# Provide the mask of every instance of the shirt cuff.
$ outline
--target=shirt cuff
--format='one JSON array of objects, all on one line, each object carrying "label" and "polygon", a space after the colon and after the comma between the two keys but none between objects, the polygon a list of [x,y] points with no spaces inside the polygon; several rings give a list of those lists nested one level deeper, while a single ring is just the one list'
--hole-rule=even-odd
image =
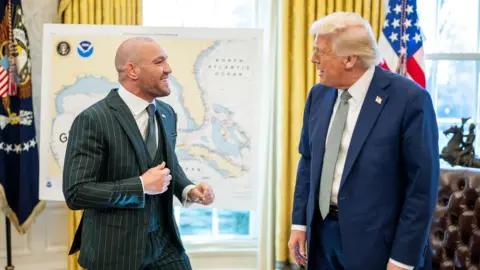
[{"label": "shirt cuff", "polygon": [[390,261],[391,263],[396,265],[397,266],[407,270],[412,270],[415,268],[412,266],[406,265],[396,261],[390,258]]},{"label": "shirt cuff", "polygon": [[182,202],[181,202],[183,207],[186,208],[187,208],[193,204],[193,202],[189,201],[188,198],[188,193],[189,193],[191,189],[195,187],[195,185],[187,185],[182,192]]},{"label": "shirt cuff", "polygon": [[145,191],[143,181],[141,176],[139,177],[140,179],[140,181],[142,185],[142,189],[144,194],[145,194]]},{"label": "shirt cuff", "polygon": [[307,227],[303,225],[292,225],[292,226],[291,230],[306,231],[307,229]]}]

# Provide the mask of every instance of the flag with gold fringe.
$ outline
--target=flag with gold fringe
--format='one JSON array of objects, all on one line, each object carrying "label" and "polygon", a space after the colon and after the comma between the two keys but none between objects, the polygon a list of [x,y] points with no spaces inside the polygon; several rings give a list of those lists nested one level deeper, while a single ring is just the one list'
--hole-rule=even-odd
[{"label": "flag with gold fringe", "polygon": [[31,62],[28,36],[24,21],[24,16],[20,0],[0,0],[0,97],[1,101],[0,112],[0,207],[4,214],[9,218],[10,222],[20,234],[26,233],[36,217],[45,207],[45,202],[39,201],[39,162],[32,99]]}]

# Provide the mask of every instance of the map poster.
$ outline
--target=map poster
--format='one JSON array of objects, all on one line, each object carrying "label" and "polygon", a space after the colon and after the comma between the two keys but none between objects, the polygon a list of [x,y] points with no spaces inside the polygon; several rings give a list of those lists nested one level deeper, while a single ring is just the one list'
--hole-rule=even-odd
[{"label": "map poster", "polygon": [[70,127],[75,117],[83,110],[106,96],[111,89],[119,86],[114,65],[115,52],[123,40],[135,36],[147,36],[155,39],[166,52],[173,72],[169,77],[172,93],[161,99],[172,106],[178,115],[176,153],[180,163],[189,179],[195,183],[206,181],[213,187],[216,197],[215,203],[209,206],[214,208],[256,210],[257,204],[257,193],[262,177],[259,173],[259,161],[263,159],[259,146],[261,136],[262,88],[261,73],[262,29],[163,28],[131,26],[82,25],[44,24],[40,138],[41,161],[40,166],[40,199],[45,200],[63,201],[62,182],[62,171]]}]

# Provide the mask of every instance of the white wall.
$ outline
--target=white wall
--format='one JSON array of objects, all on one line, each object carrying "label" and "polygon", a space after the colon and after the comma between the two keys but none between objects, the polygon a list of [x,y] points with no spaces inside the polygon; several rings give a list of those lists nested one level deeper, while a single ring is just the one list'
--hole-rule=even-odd
[{"label": "white wall", "polygon": [[[69,244],[67,238],[67,209],[64,203],[52,203],[48,202],[46,209],[38,218],[28,234],[20,236],[12,226],[12,241],[13,263],[15,269],[24,270],[63,270],[67,269],[67,255]],[[40,120],[41,70],[41,60],[43,23],[57,23],[57,6],[58,0],[22,0],[25,15],[27,30],[30,39],[32,62],[33,99],[36,129],[38,134]],[[204,270],[211,269],[239,269],[246,270],[256,269],[256,251],[251,249],[243,250],[227,250],[220,247],[211,246],[207,251],[188,246],[187,249],[194,269]],[[4,214],[0,214],[0,269],[6,265],[6,250]]]}]

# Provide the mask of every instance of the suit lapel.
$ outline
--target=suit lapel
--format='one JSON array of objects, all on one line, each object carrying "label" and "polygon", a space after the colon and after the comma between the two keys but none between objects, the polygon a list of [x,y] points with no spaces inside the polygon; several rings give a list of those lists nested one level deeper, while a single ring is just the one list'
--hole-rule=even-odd
[{"label": "suit lapel", "polygon": [[[337,96],[337,89],[331,88],[324,91],[329,91],[325,95],[324,100],[316,104],[312,104],[312,107],[310,115],[311,123],[311,133],[310,138],[314,138],[315,142],[308,142],[312,144],[312,149],[319,158],[317,159],[312,159],[312,168],[321,168],[323,162],[325,147],[325,143],[330,120],[336,100]],[[319,176],[314,178],[319,180],[321,171],[319,171]],[[318,184],[320,181],[315,181],[314,183]]]},{"label": "suit lapel", "polygon": [[169,123],[168,124],[169,119],[166,119],[165,115],[169,115],[167,113],[162,110],[164,110],[163,106],[160,105],[158,101],[156,101],[156,111],[157,119],[160,119],[161,123],[161,127],[159,131],[164,139],[165,152],[166,156],[166,163],[167,165],[170,169],[172,175],[174,170],[173,155],[172,155],[174,150],[172,145],[166,132],[166,127],[167,127]]},{"label": "suit lapel", "polygon": [[112,109],[115,117],[125,132],[133,146],[142,172],[148,170],[147,155],[143,142],[143,139],[133,116],[130,110],[118,94],[117,89],[113,89],[106,98],[107,102]]},{"label": "suit lapel", "polygon": [[381,68],[377,67],[368,90],[353,132],[346,159],[340,186],[341,188],[349,174],[354,163],[369,134],[386,103],[389,95],[384,91],[389,83],[388,79]]}]

